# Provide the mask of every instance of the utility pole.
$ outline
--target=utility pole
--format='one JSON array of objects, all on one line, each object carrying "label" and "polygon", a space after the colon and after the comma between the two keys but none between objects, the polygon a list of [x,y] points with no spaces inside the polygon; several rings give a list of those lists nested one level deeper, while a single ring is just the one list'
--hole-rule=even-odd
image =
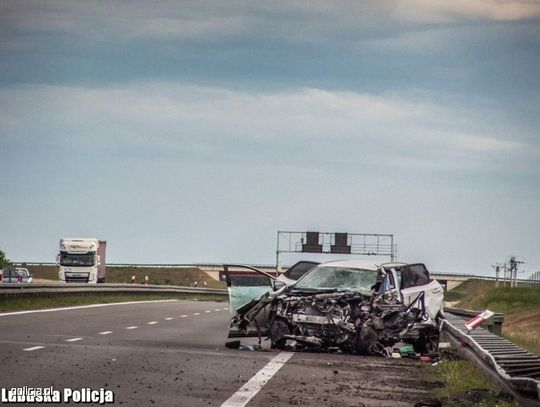
[{"label": "utility pole", "polygon": [[511,282],[511,287],[517,287],[517,282],[518,266],[524,262],[522,261],[518,261],[515,256],[511,256],[509,261],[509,265]]},{"label": "utility pole", "polygon": [[495,287],[499,287],[499,278],[500,274],[501,264],[497,263],[495,265],[491,265],[491,267],[495,269],[496,278],[496,282]]},{"label": "utility pole", "polygon": [[511,281],[510,286],[513,287],[514,287],[514,274],[515,270],[517,267],[516,261],[514,256],[511,256],[509,260],[510,277]]}]

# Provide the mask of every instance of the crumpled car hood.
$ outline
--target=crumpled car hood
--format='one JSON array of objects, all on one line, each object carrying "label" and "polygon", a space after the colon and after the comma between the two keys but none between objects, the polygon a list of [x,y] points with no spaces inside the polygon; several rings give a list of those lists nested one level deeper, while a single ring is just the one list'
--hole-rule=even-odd
[{"label": "crumpled car hood", "polygon": [[[267,293],[258,300],[254,300],[238,309],[231,325],[244,330],[250,325],[255,326],[259,333],[264,330],[273,348],[297,351],[322,351],[326,352],[339,351],[352,354],[375,355],[389,356],[388,348],[401,341],[407,341],[413,344],[422,340],[425,331],[438,329],[426,314],[423,304],[423,292],[408,306],[401,303],[394,297],[383,294],[374,294],[370,296],[350,290],[301,290],[293,288],[274,293]],[[268,313],[265,327],[261,327],[256,320],[261,313]]]}]

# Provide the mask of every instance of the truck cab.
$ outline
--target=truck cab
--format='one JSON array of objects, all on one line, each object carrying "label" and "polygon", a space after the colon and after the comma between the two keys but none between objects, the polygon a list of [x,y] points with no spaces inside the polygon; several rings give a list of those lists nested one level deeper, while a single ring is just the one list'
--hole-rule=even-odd
[{"label": "truck cab", "polygon": [[59,253],[57,257],[57,261],[59,266],[59,279],[66,282],[93,283],[101,283],[105,282],[105,254],[106,242],[98,239],[67,238],[60,240]]}]

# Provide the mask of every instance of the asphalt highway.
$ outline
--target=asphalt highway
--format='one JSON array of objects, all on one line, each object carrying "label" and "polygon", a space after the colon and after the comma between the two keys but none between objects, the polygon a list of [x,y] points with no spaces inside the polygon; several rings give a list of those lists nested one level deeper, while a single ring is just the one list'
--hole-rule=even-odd
[{"label": "asphalt highway", "polygon": [[[291,405],[314,406],[409,406],[427,398],[427,392],[432,385],[422,378],[423,365],[411,360],[328,354],[289,353],[269,350],[259,351],[233,350],[224,347],[229,317],[228,303],[187,301],[167,301],[79,308],[48,312],[0,314],[0,388],[33,387],[111,389],[114,393],[115,405],[140,406],[286,406]],[[257,339],[247,339],[242,343],[256,343]]]}]

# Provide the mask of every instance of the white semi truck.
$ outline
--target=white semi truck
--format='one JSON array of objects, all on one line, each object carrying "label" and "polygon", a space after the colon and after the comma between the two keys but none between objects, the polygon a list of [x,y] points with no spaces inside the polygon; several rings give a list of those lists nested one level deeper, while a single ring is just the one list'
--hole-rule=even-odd
[{"label": "white semi truck", "polygon": [[92,238],[64,238],[60,240],[57,261],[59,265],[59,279],[66,282],[97,283],[101,283],[105,282],[106,265],[106,241]]}]

